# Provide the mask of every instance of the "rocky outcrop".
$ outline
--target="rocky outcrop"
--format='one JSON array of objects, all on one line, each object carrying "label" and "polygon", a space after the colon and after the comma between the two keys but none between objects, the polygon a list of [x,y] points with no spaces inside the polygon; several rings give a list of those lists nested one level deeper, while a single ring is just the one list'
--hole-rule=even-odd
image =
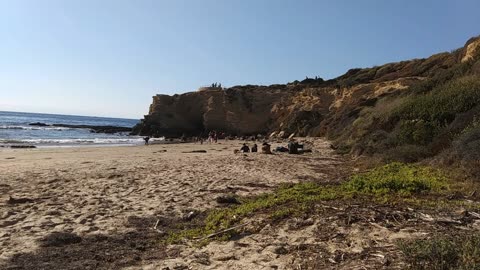
[{"label": "rocky outcrop", "polygon": [[260,86],[240,86],[227,89],[212,89],[172,96],[162,95],[155,95],[148,115],[134,128],[134,132],[141,135],[170,136],[192,135],[196,136],[205,131],[216,130],[232,134],[252,134],[265,133],[274,127],[272,125],[275,121],[272,107],[293,94],[294,90],[284,86],[272,86],[268,87]]},{"label": "rocky outcrop", "polygon": [[[376,105],[379,100],[411,91],[414,86],[434,77],[448,76],[456,70],[463,63],[478,61],[480,50],[480,38],[473,38],[462,48],[450,53],[440,53],[425,59],[417,59],[362,69],[352,69],[340,77],[326,81],[319,79],[308,79],[291,83],[266,86],[245,85],[228,88],[212,87],[205,87],[193,92],[173,96],[163,95],[154,96],[149,112],[133,132],[142,135],[165,136],[197,135],[211,130],[215,130],[238,135],[263,134],[275,131],[281,131],[285,134],[295,133],[300,136],[332,135],[336,136],[355,121],[362,110]],[[473,70],[478,69],[480,75],[480,63],[467,67]]]},{"label": "rocky outcrop", "polygon": [[132,128],[128,127],[110,126],[103,126],[87,125],[83,125],[61,124],[54,124],[50,125],[45,123],[37,122],[33,123],[28,124],[32,126],[49,127],[61,127],[70,128],[89,129],[91,132],[96,133],[102,133],[111,134],[123,132],[131,132]]}]

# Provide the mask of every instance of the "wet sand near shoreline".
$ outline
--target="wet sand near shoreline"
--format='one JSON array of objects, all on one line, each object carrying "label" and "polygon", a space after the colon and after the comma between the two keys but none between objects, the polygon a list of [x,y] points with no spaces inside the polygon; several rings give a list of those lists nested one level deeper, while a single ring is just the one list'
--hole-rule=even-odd
[{"label": "wet sand near shoreline", "polygon": [[[161,213],[173,216],[180,215],[193,209],[201,211],[218,206],[214,199],[220,194],[233,192],[241,196],[257,194],[270,191],[280,184],[311,180],[320,181],[336,181],[335,176],[343,163],[342,159],[333,153],[328,142],[321,139],[310,139],[315,152],[303,155],[292,155],[284,154],[266,155],[258,153],[234,154],[232,150],[241,148],[242,141],[221,141],[217,144],[177,144],[123,147],[23,149],[0,149],[0,156],[0,260],[15,270],[15,254],[21,253],[30,256],[41,254],[46,238],[53,233],[70,233],[83,237],[82,245],[87,245],[89,237],[105,237],[134,234],[140,230],[148,230],[154,226],[155,218],[147,219]],[[134,269],[140,269],[142,264],[149,265],[154,269],[161,266],[166,257],[174,256],[159,248],[158,252],[151,251],[152,255],[146,262],[135,263]],[[44,255],[46,268],[77,267],[66,258],[63,265],[56,265]],[[141,228],[131,225],[140,220],[144,223]],[[107,268],[112,267],[96,263],[96,268]],[[190,153],[198,150],[206,150],[208,153]],[[80,268],[87,266],[78,261]],[[246,262],[244,266],[252,265]]]}]

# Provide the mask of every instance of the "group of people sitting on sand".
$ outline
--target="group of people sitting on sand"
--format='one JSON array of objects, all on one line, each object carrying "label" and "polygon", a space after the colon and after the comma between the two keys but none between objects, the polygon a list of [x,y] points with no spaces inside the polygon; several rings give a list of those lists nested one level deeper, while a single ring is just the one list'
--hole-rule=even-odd
[{"label": "group of people sitting on sand", "polygon": [[[254,143],[251,149],[249,147],[245,142],[240,149],[239,151],[237,150],[236,149],[235,153],[239,152],[242,153],[254,152],[258,152],[258,148],[257,144]],[[270,147],[272,146],[266,142],[264,142],[261,149],[263,154],[272,154]]]},{"label": "group of people sitting on sand", "polygon": [[[279,146],[274,149],[273,151],[278,152],[287,152],[290,154],[300,154],[312,152],[312,150],[310,149],[304,149],[304,145],[299,143],[293,139],[291,139],[288,144],[287,147],[283,146]],[[257,144],[253,144],[251,150],[245,142],[240,149],[241,150],[236,150],[233,152],[238,153],[258,152],[257,146]],[[271,154],[272,154],[271,147],[266,141],[262,145],[262,153]]]}]

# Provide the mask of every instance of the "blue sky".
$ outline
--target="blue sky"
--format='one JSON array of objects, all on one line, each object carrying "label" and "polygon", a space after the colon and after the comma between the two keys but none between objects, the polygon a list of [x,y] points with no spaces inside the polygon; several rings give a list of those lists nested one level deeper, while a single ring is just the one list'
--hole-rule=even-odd
[{"label": "blue sky", "polygon": [[220,81],[223,85],[284,83],[298,79],[317,76],[331,78],[342,74],[351,68],[372,66],[394,61],[425,57],[438,52],[448,51],[463,46],[467,39],[480,33],[480,0],[425,0],[421,1],[353,0],[324,1],[320,0],[108,0],[0,0],[0,110],[5,110],[139,118],[147,113],[152,96],[158,93],[170,94],[194,91],[200,86]]}]

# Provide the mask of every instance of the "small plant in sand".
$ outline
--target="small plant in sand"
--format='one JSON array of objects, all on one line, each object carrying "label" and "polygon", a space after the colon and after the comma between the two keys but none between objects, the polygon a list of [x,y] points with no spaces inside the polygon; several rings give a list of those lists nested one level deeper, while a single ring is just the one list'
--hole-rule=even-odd
[{"label": "small plant in sand", "polygon": [[[323,185],[311,182],[305,182],[281,186],[273,192],[253,197],[239,198],[241,204],[225,208],[213,209],[208,211],[200,226],[191,227],[187,226],[170,234],[167,243],[174,243],[184,239],[195,239],[202,243],[207,243],[209,238],[214,238],[226,241],[238,232],[232,228],[241,224],[242,220],[259,214],[263,214],[273,221],[278,221],[287,217],[304,215],[309,213],[315,204],[324,201],[330,200],[351,199],[354,194],[384,198],[389,198],[388,195],[400,196],[439,191],[447,188],[447,181],[445,176],[437,170],[429,167],[397,163],[393,163],[375,169],[369,172],[352,176],[348,182],[340,185]],[[225,230],[224,234],[216,234]]]},{"label": "small plant in sand", "polygon": [[343,185],[347,191],[369,194],[382,195],[395,193],[401,195],[408,195],[433,191],[437,192],[448,188],[447,179],[444,174],[437,170],[430,167],[395,162],[372,170],[366,173],[354,175],[351,180]]}]

